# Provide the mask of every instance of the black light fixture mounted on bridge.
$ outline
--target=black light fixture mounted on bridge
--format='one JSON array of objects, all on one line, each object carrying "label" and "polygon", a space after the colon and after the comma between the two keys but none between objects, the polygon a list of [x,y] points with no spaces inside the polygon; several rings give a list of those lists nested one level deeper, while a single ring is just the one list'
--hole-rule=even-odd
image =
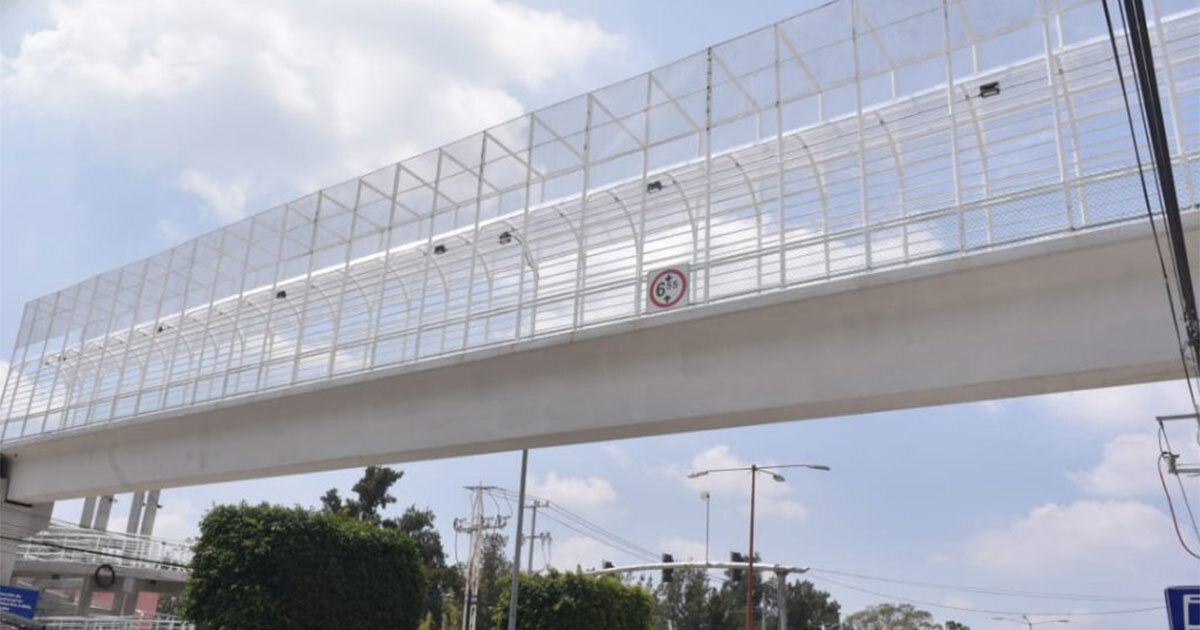
[{"label": "black light fixture mounted on bridge", "polygon": [[278,290],[275,295],[276,299],[284,299],[288,296],[286,290]]},{"label": "black light fixture mounted on bridge", "polygon": [[647,184],[646,189],[648,193],[652,193],[660,191],[664,188],[661,180],[655,180]]},{"label": "black light fixture mounted on bridge", "polygon": [[443,254],[448,250],[444,244],[439,244],[434,246],[433,253],[436,255],[441,255]]},{"label": "black light fixture mounted on bridge", "polygon": [[509,231],[505,231],[500,234],[498,240],[501,245],[506,245],[512,242],[513,234]]},{"label": "black light fixture mounted on bridge", "polygon": [[986,83],[979,86],[979,94],[980,98],[986,98],[1000,94],[1001,90],[999,81],[994,81],[992,82]]}]

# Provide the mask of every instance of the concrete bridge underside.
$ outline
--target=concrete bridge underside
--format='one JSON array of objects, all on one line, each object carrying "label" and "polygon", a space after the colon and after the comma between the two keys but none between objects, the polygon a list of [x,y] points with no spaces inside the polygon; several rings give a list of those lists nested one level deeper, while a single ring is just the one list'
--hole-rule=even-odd
[{"label": "concrete bridge underside", "polygon": [[[28,502],[332,469],[381,462],[400,462],[696,430],[891,410],[1177,378],[1183,374],[1149,223],[1139,222],[962,257],[863,275],[574,333],[570,339],[539,339],[412,366],[125,421],[17,443],[5,449],[13,464],[9,499]],[[1188,243],[1200,243],[1197,215],[1186,213]]]}]

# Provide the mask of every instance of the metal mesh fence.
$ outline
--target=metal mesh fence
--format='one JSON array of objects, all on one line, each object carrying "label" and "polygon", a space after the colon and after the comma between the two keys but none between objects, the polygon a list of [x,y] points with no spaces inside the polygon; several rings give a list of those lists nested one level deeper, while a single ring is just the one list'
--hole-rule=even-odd
[{"label": "metal mesh fence", "polygon": [[[689,308],[761,293],[1146,218],[1119,86],[1099,3],[1094,0],[917,0],[838,0],[641,75],[552,106],[242,220],[163,252],[33,301],[26,306],[0,403],[4,441],[12,441],[419,362],[653,315],[643,299],[646,272],[668,265],[690,264]],[[1186,1],[1151,1],[1152,36],[1181,201],[1188,212],[1196,208],[1200,155],[1200,11]]]}]

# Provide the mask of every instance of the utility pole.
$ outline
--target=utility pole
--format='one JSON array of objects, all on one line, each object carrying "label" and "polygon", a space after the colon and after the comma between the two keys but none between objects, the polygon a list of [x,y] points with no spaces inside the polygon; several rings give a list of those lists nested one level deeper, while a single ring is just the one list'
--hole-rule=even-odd
[{"label": "utility pole", "polygon": [[475,630],[477,614],[475,608],[478,603],[478,593],[482,569],[484,541],[487,531],[502,529],[507,524],[507,517],[500,515],[489,517],[484,514],[483,493],[492,486],[477,485],[465,488],[474,492],[471,519],[455,519],[453,525],[456,532],[470,534],[470,547],[465,585],[462,630]]},{"label": "utility pole", "polygon": [[524,508],[525,503],[528,456],[528,449],[522,449],[520,480],[517,515],[516,538],[512,567],[509,608],[507,623],[508,630],[516,630],[519,592],[519,579],[520,559],[522,544],[523,522]]},{"label": "utility pole", "polygon": [[540,540],[550,540],[550,532],[537,533],[536,526],[537,510],[541,507],[545,507],[549,506],[549,501],[535,500],[526,507],[532,510],[530,534],[527,539],[529,542],[529,553],[527,561],[527,573],[532,574],[533,554],[535,541]]}]

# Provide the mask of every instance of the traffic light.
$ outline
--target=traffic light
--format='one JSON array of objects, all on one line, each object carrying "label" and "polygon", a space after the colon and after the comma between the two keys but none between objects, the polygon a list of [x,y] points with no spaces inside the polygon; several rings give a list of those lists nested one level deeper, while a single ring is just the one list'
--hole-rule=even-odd
[{"label": "traffic light", "polygon": [[[662,571],[661,581],[665,583],[673,581],[673,568],[663,568]],[[663,553],[661,557],[663,563],[673,563],[674,561],[672,554]]]},{"label": "traffic light", "polygon": [[[730,579],[732,582],[739,583],[743,581],[744,577],[744,569],[738,568],[730,568]],[[744,556],[738,552],[734,551],[730,553],[730,561],[734,563],[743,563],[746,561]]]}]

